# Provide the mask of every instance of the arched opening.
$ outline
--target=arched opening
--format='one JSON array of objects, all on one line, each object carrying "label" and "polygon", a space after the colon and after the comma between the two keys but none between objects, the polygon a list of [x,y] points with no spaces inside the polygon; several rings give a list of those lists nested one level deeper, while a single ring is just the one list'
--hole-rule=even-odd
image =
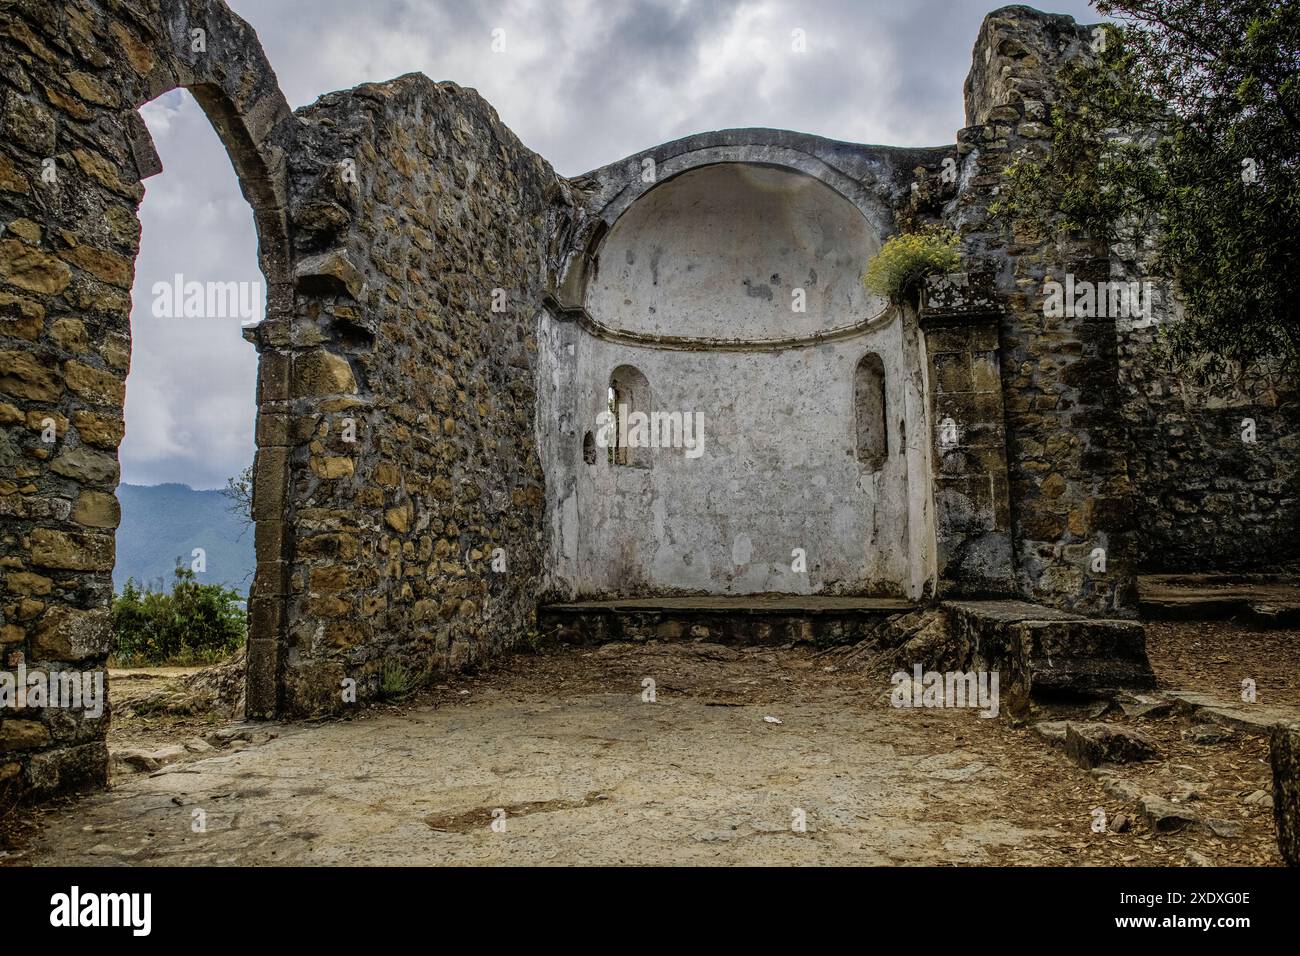
[{"label": "arched opening", "polygon": [[[173,60],[172,70],[151,72],[135,90],[131,99],[137,109],[174,90],[176,76],[201,108],[218,137],[256,224],[257,256],[264,286],[265,319],[259,327],[244,329],[245,337],[256,345],[260,358],[256,364],[256,450],[251,471],[241,472],[243,496],[252,509],[256,567],[247,599],[246,714],[251,717],[271,717],[280,711],[281,689],[280,671],[286,628],[289,559],[293,548],[289,477],[290,438],[284,413],[290,396],[290,354],[284,347],[293,317],[292,262],[284,157],[293,147],[297,124],[251,28],[220,3],[206,10],[205,36],[234,39],[242,53],[229,58],[188,47],[158,51]],[[144,122],[136,122],[131,147],[137,157],[152,151]]]},{"label": "arched opening", "polygon": [[877,471],[882,468],[888,455],[887,414],[887,402],[884,364],[879,354],[867,353],[857,364],[854,374],[854,413],[857,458],[868,471]]},{"label": "arched opening", "polygon": [[631,365],[620,365],[611,373],[608,390],[608,410],[613,416],[612,440],[609,444],[609,463],[614,465],[650,468],[650,415],[652,408],[650,385],[644,374]]},{"label": "arched opening", "polygon": [[[286,336],[292,307],[284,159],[296,138],[296,122],[250,29],[223,4],[163,0],[146,20],[100,11],[94,31],[77,29],[77,61],[96,65],[76,97],[64,85],[68,67],[46,59],[3,105],[6,130],[13,132],[15,118],[40,117],[27,136],[0,136],[3,220],[4,358],[0,362],[0,386],[6,409],[14,402],[0,444],[0,466],[9,466],[23,495],[22,530],[6,539],[19,552],[29,591],[21,618],[7,617],[4,642],[8,656],[78,670],[107,691],[111,682],[104,672],[115,650],[114,571],[170,590],[178,563],[198,580],[221,578],[240,587],[253,627],[235,623],[272,652],[262,657],[253,715],[273,714],[284,603],[288,521],[268,537],[256,526],[257,574],[252,578],[203,536],[202,520],[164,541],[158,530],[176,511],[129,500],[132,485],[187,484],[211,488],[248,468],[254,410],[289,398],[289,354],[282,348],[272,377],[240,339],[239,321],[261,319],[261,302],[273,303],[278,335],[256,335],[264,354]],[[246,224],[252,209],[258,243],[233,241],[219,225],[221,206],[197,199],[215,179],[210,169],[195,170],[189,156],[168,156],[188,185],[172,194],[174,229],[159,247],[148,219],[167,210],[157,181],[145,214],[146,250],[141,259],[140,203],[161,166],[146,122],[137,111],[156,115],[179,101],[217,132],[201,140],[194,128],[176,138],[203,144],[222,165],[216,175]],[[104,783],[108,773],[107,726],[111,709],[72,708],[48,725],[59,729],[21,762],[22,786],[45,793]],[[267,513],[286,511],[288,434],[261,419],[257,428],[280,452],[255,468],[257,497]],[[246,396],[242,423],[229,417],[234,403],[204,387],[228,383]],[[35,35],[69,29],[67,17],[23,16]],[[243,244],[250,277],[212,261]],[[207,342],[201,322],[230,320],[228,338]],[[138,513],[147,513],[154,524],[134,545],[130,526]],[[168,244],[190,250],[180,267],[166,258]],[[242,371],[232,371],[218,351],[242,356]],[[134,343],[135,371],[126,397]],[[168,137],[155,128],[165,155]]]},{"label": "arched opening", "polygon": [[[255,571],[254,524],[251,504],[258,355],[240,332],[264,319],[267,282],[259,267],[255,218],[220,136],[192,93],[179,87],[142,106],[138,111],[162,163],[162,173],[148,178],[138,212],[141,228],[130,315],[130,367],[125,384],[124,437],[119,448],[121,521],[115,538],[113,662],[120,664],[199,664],[226,657],[245,643],[249,594]],[[188,620],[198,606],[221,610],[211,621]]]}]

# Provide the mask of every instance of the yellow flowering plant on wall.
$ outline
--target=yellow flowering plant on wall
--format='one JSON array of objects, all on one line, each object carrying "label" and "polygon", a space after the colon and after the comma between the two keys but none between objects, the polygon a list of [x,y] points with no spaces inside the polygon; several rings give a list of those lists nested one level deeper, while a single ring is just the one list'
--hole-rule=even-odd
[{"label": "yellow flowering plant on wall", "polygon": [[940,227],[928,226],[914,232],[899,234],[888,239],[869,263],[862,280],[867,289],[897,303],[916,294],[924,277],[957,271],[960,265],[959,238],[953,231]]}]

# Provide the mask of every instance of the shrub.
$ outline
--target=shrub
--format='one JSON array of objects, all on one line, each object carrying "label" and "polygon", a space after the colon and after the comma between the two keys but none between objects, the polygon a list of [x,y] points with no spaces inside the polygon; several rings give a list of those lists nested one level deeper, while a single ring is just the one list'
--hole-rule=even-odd
[{"label": "shrub", "polygon": [[129,579],[120,595],[115,596],[112,607],[113,645],[112,662],[117,666],[206,664],[222,659],[237,650],[244,643],[247,623],[241,595],[237,591],[217,585],[199,584],[189,568],[177,567],[175,585],[170,593],[142,591]]},{"label": "shrub", "polygon": [[927,227],[915,232],[896,235],[887,240],[868,265],[863,281],[868,289],[896,303],[916,294],[924,277],[956,271],[961,261],[958,236],[950,230],[937,227]]},{"label": "shrub", "polygon": [[380,699],[387,701],[401,701],[410,695],[421,684],[421,675],[392,660],[385,660],[381,666],[379,694]]}]

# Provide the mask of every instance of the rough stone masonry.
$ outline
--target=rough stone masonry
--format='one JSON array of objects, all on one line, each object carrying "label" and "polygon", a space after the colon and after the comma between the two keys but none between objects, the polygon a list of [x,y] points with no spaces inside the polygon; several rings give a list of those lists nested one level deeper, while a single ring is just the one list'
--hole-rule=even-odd
[{"label": "rough stone masonry", "polygon": [[[339,711],[349,679],[363,702],[375,695],[385,663],[420,672],[461,667],[527,636],[541,601],[663,592],[885,594],[920,603],[942,598],[1008,597],[1090,617],[1131,617],[1136,569],[1235,567],[1296,556],[1296,392],[1271,386],[1195,395],[1145,360],[1150,331],[1105,319],[1045,317],[1043,283],[1068,273],[1097,278],[1141,269],[1137,251],[1071,247],[1017,237],[989,214],[1012,156],[1045,147],[1057,71],[1069,58],[1088,55],[1089,26],[1017,6],[993,12],[980,29],[964,94],[968,126],[935,148],[872,147],[775,130],[730,130],[672,142],[569,180],[515,138],[476,92],[414,74],[329,95],[291,111],[253,31],[218,0],[0,0],[0,644],[5,668],[104,670],[109,650],[116,495],[142,182],[160,167],[137,108],[175,87],[189,88],[219,132],[254,214],[268,292],[266,318],[249,334],[259,352],[254,499],[257,569],[249,603],[248,706],[252,715],[294,717]],[[40,795],[104,783],[108,718],[32,706],[0,715],[0,781]],[[584,439],[611,386],[636,399],[719,410],[700,469],[595,454]],[[962,234],[966,271],[932,282],[918,306],[862,298],[857,260],[911,222],[945,222]],[[738,197],[764,186],[791,233],[777,268],[754,231],[736,230],[733,245],[673,245],[710,229],[681,201],[713,178]],[[745,406],[774,381],[812,400],[763,408],[762,433]],[[806,579],[776,573],[794,545],[812,549]],[[681,228],[651,236],[644,203],[660,204]],[[1243,413],[1260,419],[1260,440],[1248,448],[1230,440]],[[781,503],[815,487],[796,526]],[[787,305],[798,288],[810,304],[795,322]],[[660,279],[681,293],[666,317]],[[819,564],[817,540],[836,546]],[[799,488],[778,484],[804,468]]]}]

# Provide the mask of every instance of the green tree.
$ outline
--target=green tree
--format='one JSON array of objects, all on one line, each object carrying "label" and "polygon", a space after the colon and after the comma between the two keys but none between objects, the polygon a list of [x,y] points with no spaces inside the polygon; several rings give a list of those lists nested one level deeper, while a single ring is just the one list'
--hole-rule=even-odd
[{"label": "green tree", "polygon": [[1300,0],[1095,0],[1098,11],[1116,18],[1092,56],[1077,59],[1062,74],[1063,90],[1050,115],[1052,151],[1044,158],[1025,157],[1011,165],[1011,191],[997,209],[1026,225],[1054,221],[1058,230],[1104,241],[1156,239],[1156,268],[1174,280],[1185,307],[1184,320],[1166,327],[1161,338],[1172,359],[1209,377],[1228,366],[1264,365],[1293,373],[1300,368],[1300,324],[1296,317],[1300,223]]},{"label": "green tree", "polygon": [[244,519],[246,525],[251,525],[253,521],[252,503],[254,466],[250,463],[238,476],[228,478],[226,487],[220,491],[228,500],[227,510]]}]

